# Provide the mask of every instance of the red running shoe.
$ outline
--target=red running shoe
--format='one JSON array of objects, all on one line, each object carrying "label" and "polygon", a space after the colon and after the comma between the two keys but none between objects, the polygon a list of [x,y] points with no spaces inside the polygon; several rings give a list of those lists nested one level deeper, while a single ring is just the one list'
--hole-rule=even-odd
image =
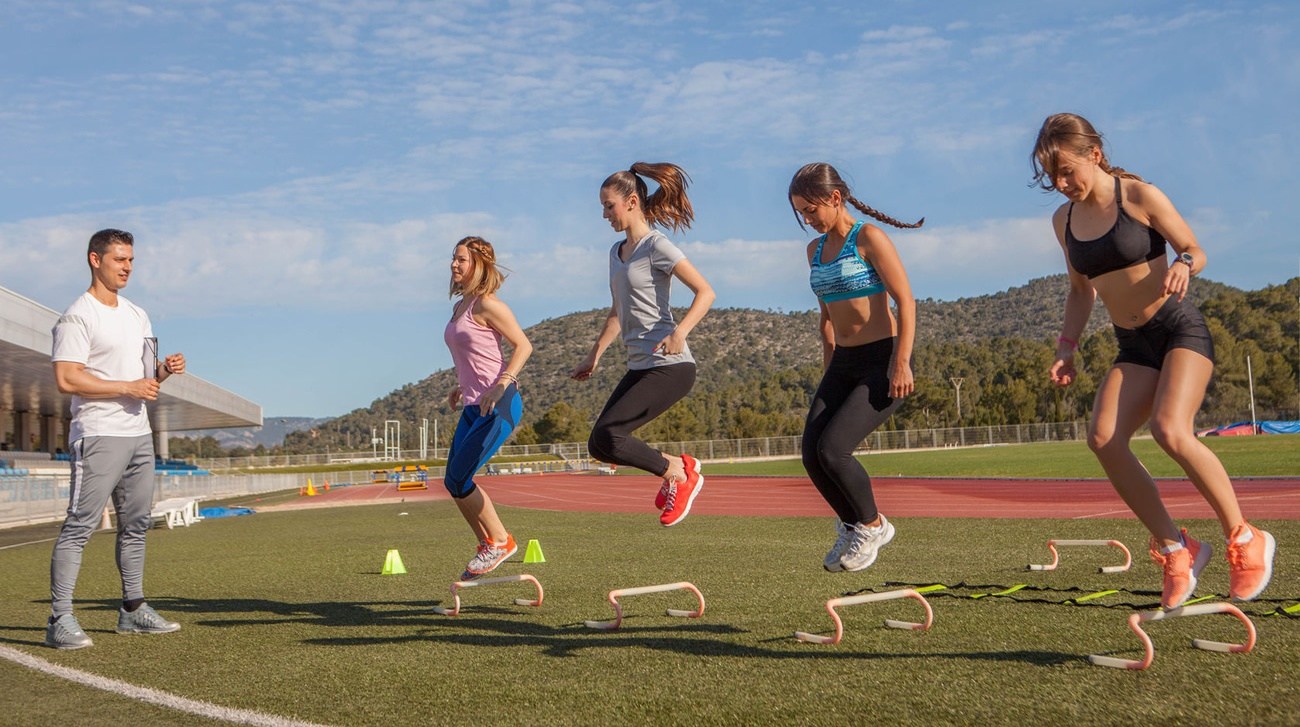
[{"label": "red running shoe", "polygon": [[682,454],[682,457],[687,479],[683,482],[669,483],[663,510],[660,521],[663,526],[670,527],[678,523],[686,517],[689,512],[694,500],[703,488],[704,480],[699,461],[689,455]]}]

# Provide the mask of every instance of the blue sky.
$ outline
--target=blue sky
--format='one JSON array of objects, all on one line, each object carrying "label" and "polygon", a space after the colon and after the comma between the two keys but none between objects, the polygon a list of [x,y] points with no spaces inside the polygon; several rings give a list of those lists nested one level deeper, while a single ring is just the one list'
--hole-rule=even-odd
[{"label": "blue sky", "polygon": [[217,1],[0,0],[0,284],[60,311],[88,285],[84,249],[90,232],[113,225],[136,233],[137,270],[125,294],[151,311],[164,351],[185,351],[193,373],[262,404],[268,416],[340,415],[451,364],[440,334],[448,313],[447,266],[455,239],[477,233],[494,242],[511,275],[501,294],[524,324],[609,304],[605,254],[616,237],[601,218],[597,188],[605,176],[637,160],[678,162],[692,175],[697,224],[674,238],[717,289],[719,306],[787,310],[811,309],[801,232],[784,197],[791,174],[804,162],[827,160],[842,170],[859,198],[896,218],[928,220],[922,231],[892,231],[918,297],[948,300],[1002,290],[1064,269],[1048,220],[1061,198],[1030,189],[1029,149],[1044,115],[1066,109],[1087,115],[1107,137],[1112,160],[1162,187],[1188,219],[1211,258],[1206,277],[1249,289],[1282,282],[1300,272],[1296,121],[1300,116],[1300,7],[1292,2],[641,2],[400,2],[396,0]]}]

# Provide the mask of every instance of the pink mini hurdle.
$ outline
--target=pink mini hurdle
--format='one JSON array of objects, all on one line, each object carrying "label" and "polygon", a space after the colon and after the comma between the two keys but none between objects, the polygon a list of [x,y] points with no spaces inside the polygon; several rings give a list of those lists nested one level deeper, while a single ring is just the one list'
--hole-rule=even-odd
[{"label": "pink mini hurdle", "polygon": [[1246,643],[1237,644],[1200,639],[1192,639],[1192,646],[1203,650],[1227,653],[1246,653],[1252,650],[1256,641],[1256,630],[1252,621],[1234,605],[1220,602],[1196,604],[1167,610],[1148,611],[1131,615],[1128,620],[1129,627],[1142,641],[1145,653],[1142,659],[1134,660],[1098,655],[1089,655],[1089,661],[1094,665],[1134,670],[1146,670],[1154,660],[1154,647],[1150,638],[1141,627],[1141,623],[1171,619],[1177,617],[1224,613],[1231,615],[1238,619],[1247,630]]},{"label": "pink mini hurdle", "polygon": [[909,630],[928,630],[933,622],[933,612],[927,600],[914,589],[901,589],[892,591],[851,596],[831,599],[826,602],[825,606],[835,625],[835,635],[830,637],[798,631],[793,635],[800,641],[819,644],[839,644],[843,636],[843,623],[836,610],[837,607],[855,605],[904,598],[911,598],[920,602],[925,612],[925,620],[920,623],[886,619],[884,623],[886,627]]},{"label": "pink mini hurdle", "polygon": [[1031,564],[1027,566],[1027,570],[1034,571],[1054,571],[1059,565],[1059,554],[1055,546],[1110,546],[1118,548],[1123,552],[1126,561],[1120,565],[1099,567],[1099,573],[1115,573],[1127,571],[1131,567],[1132,561],[1131,553],[1123,543],[1117,540],[1080,540],[1054,539],[1048,541],[1047,545],[1053,556],[1051,564],[1039,565]]},{"label": "pink mini hurdle", "polygon": [[515,598],[514,604],[524,606],[541,606],[544,597],[543,588],[534,576],[526,574],[515,575],[468,581],[456,581],[451,584],[451,593],[454,600],[454,608],[435,607],[431,609],[436,613],[449,616],[455,616],[459,615],[461,604],[459,589],[498,584],[520,582],[531,582],[536,588],[537,595],[535,599]]},{"label": "pink mini hurdle", "polygon": [[666,609],[667,615],[676,617],[697,618],[702,615],[705,609],[705,601],[698,588],[689,582],[675,583],[613,590],[609,592],[607,599],[615,611],[615,620],[606,622],[590,620],[584,622],[587,627],[595,629],[608,630],[614,630],[620,627],[623,617],[623,609],[617,598],[622,597],[678,590],[689,590],[697,597],[699,605],[697,610]]}]

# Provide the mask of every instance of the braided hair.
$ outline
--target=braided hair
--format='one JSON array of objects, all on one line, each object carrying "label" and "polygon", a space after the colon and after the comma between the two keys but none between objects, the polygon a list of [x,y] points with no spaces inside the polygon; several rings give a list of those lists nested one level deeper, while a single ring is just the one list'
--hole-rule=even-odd
[{"label": "braided hair", "polygon": [[497,265],[495,252],[491,243],[480,237],[468,236],[455,243],[454,250],[463,246],[467,249],[474,264],[472,272],[467,281],[462,284],[450,283],[449,298],[459,295],[463,297],[480,297],[496,292],[501,286],[505,278],[501,268]]},{"label": "braided hair", "polygon": [[811,202],[824,203],[830,199],[833,191],[839,191],[842,199],[873,219],[898,228],[920,228],[924,223],[924,217],[914,223],[906,223],[878,211],[856,198],[834,167],[824,162],[806,164],[797,171],[789,185],[788,198],[797,221],[803,229],[804,222],[798,210],[794,208],[793,197],[798,196]]}]

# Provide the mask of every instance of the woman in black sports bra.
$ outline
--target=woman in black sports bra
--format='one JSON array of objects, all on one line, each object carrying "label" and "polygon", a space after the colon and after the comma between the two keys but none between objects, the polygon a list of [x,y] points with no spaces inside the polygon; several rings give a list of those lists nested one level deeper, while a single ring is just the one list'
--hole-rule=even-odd
[{"label": "woman in black sports bra", "polygon": [[[1197,439],[1192,426],[1214,370],[1213,342],[1202,316],[1186,297],[1190,277],[1204,268],[1206,257],[1194,234],[1167,197],[1140,177],[1108,164],[1101,137],[1087,120],[1073,113],[1048,116],[1039,132],[1032,157],[1036,183],[1046,191],[1058,191],[1069,200],[1053,215],[1053,226],[1066,257],[1070,283],[1063,326],[1049,378],[1058,386],[1068,386],[1077,377],[1073,358],[1096,297],[1100,297],[1113,322],[1120,353],[1097,390],[1087,440],[1118,493],[1151,533],[1151,556],[1164,570],[1162,606],[1176,609],[1194,592],[1198,576],[1211,557],[1211,545],[1193,538],[1174,524],[1150,475],[1130,449],[1130,438],[1145,423],[1157,443],[1175,460],[1213,508],[1223,530],[1230,569],[1230,593],[1235,600],[1252,600],[1269,584],[1275,547],[1273,536],[1245,522],[1228,473],[1213,452]],[[1171,264],[1166,257],[1166,240],[1177,256]]]}]

